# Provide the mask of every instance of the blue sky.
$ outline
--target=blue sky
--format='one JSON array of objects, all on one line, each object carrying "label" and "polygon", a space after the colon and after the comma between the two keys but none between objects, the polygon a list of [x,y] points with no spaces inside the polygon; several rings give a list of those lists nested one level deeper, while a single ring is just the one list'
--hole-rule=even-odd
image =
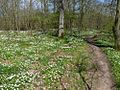
[{"label": "blue sky", "polygon": [[98,0],[96,1],[104,2],[106,0]]},{"label": "blue sky", "polygon": [[109,3],[113,0],[96,0],[101,2],[104,3]]},{"label": "blue sky", "polygon": [[104,0],[100,0],[98,1],[104,2]]}]

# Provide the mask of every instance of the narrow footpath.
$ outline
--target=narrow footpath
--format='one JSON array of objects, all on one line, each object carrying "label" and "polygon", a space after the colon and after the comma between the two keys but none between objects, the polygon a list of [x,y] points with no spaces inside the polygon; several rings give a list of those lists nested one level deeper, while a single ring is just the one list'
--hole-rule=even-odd
[{"label": "narrow footpath", "polygon": [[88,73],[89,78],[92,78],[87,81],[89,84],[91,88],[91,90],[115,90],[113,86],[114,86],[114,85],[111,73],[109,66],[109,63],[106,57],[106,56],[99,47],[89,44],[89,48],[91,50],[89,50],[91,55],[92,63],[96,66],[96,70],[91,69]]}]

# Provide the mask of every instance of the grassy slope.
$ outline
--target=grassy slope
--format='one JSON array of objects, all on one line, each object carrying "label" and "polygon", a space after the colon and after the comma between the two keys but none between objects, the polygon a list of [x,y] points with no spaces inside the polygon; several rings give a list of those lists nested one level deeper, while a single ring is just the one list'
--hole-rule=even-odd
[{"label": "grassy slope", "polygon": [[54,37],[42,35],[39,35],[34,33],[33,35],[29,35],[29,32],[21,32],[17,33],[13,32],[0,32],[0,83],[0,89],[7,90],[22,90],[33,90],[33,88],[35,88],[47,90],[47,89],[51,90],[62,89],[66,88],[72,90],[77,90],[75,89],[83,90],[84,86],[84,84],[78,72],[77,66],[75,66],[83,61],[84,62],[82,68],[81,66],[82,72],[85,76],[85,68],[88,67],[89,55],[87,51],[88,46],[87,45],[83,40],[72,38],[73,37],[62,40],[64,39],[59,39]]}]

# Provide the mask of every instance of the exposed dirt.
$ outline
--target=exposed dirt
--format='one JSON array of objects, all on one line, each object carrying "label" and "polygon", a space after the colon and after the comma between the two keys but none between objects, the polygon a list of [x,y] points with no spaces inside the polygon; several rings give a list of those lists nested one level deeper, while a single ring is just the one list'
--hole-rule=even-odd
[{"label": "exposed dirt", "polygon": [[111,73],[109,67],[109,62],[108,62],[106,57],[104,53],[103,53],[99,47],[89,44],[90,49],[89,47],[89,49],[92,60],[93,65],[94,63],[94,68],[90,69],[88,72],[88,73],[90,79],[86,82],[88,82],[91,88],[91,90],[114,90],[113,84],[114,84],[113,82]]}]

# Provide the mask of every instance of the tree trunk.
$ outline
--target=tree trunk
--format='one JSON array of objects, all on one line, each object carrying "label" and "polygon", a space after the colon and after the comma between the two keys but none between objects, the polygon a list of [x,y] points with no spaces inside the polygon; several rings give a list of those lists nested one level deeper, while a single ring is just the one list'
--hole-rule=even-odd
[{"label": "tree trunk", "polygon": [[48,13],[48,0],[44,0],[44,13],[46,17]]},{"label": "tree trunk", "polygon": [[116,11],[115,21],[113,29],[113,31],[115,42],[115,48],[118,50],[120,50],[120,0],[117,0],[117,4]]},{"label": "tree trunk", "polygon": [[54,6],[54,10],[53,10],[55,14],[56,10],[56,0],[53,1]]},{"label": "tree trunk", "polygon": [[73,12],[74,14],[75,10],[76,1],[74,0],[72,1],[73,5],[72,9],[73,7]]},{"label": "tree trunk", "polygon": [[29,18],[28,23],[28,27],[31,31],[32,30],[31,21],[30,20],[32,16],[32,0],[29,0],[29,15],[28,20]]},{"label": "tree trunk", "polygon": [[65,36],[64,35],[64,0],[59,0],[59,6],[60,4],[59,10],[60,14],[59,19],[59,32],[58,36],[61,37]]},{"label": "tree trunk", "polygon": [[80,35],[80,31],[82,31],[83,27],[83,23],[84,11],[83,12],[84,6],[84,0],[81,0],[80,5],[80,12],[78,20],[79,19],[78,31]]}]

